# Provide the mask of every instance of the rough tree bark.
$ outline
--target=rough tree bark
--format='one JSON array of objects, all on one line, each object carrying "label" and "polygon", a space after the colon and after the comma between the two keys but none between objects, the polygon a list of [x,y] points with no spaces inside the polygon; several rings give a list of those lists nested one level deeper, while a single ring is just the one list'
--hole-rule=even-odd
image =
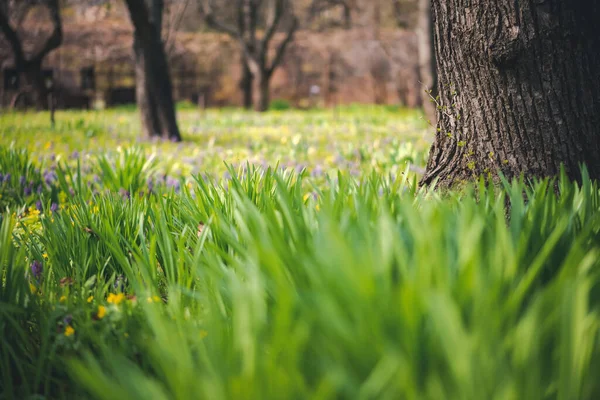
[{"label": "rough tree bark", "polygon": [[421,96],[424,110],[426,117],[431,124],[435,124],[436,120],[436,108],[435,103],[431,100],[436,98],[437,94],[437,78],[433,42],[433,32],[431,14],[431,0],[418,0],[418,10],[417,35],[418,47],[419,79],[425,93]]},{"label": "rough tree bark", "polygon": [[600,4],[574,0],[499,0],[495,1],[433,0],[434,33],[439,81],[438,129],[422,184],[427,185],[438,179],[441,186],[450,186],[477,176],[495,174],[500,171],[509,178],[555,176],[563,164],[570,178],[580,179],[580,163],[585,163],[592,178],[600,179],[600,36],[597,32],[597,24],[600,19]]},{"label": "rough tree bark", "polygon": [[[257,13],[263,0],[236,0],[236,8],[238,12],[238,27],[232,26],[215,18],[212,5],[210,0],[206,0],[201,3],[201,10],[209,26],[228,34],[237,40],[243,53],[242,59],[246,62],[246,66],[252,75],[252,79],[257,85],[259,97],[255,109],[260,112],[268,111],[270,101],[270,82],[272,75],[283,59],[287,46],[291,43],[298,26],[298,18],[294,15],[290,0],[272,0],[266,17],[265,30],[259,41],[256,37],[256,30],[258,18]],[[278,28],[286,14],[291,15],[292,20],[286,31],[284,40],[277,47],[273,59],[269,62],[268,56],[270,44]]]},{"label": "rough tree bark", "polygon": [[62,23],[59,4],[58,0],[46,0],[41,2],[49,11],[53,27],[53,31],[40,48],[31,55],[27,57],[20,38],[16,30],[11,26],[10,19],[9,5],[7,0],[0,0],[0,29],[11,46],[15,62],[15,67],[18,72],[24,76],[27,83],[33,90],[33,101],[38,109],[44,109],[48,107],[49,103],[48,99],[49,89],[46,85],[42,70],[43,61],[48,54],[60,46],[63,40],[63,34]]},{"label": "rough tree bark", "polygon": [[136,94],[138,106],[140,112],[143,134],[148,138],[158,137],[173,141],[181,141],[181,136],[178,128],[172,91],[172,85],[167,58],[161,34],[162,28],[163,0],[125,0],[127,5],[132,23],[134,27],[134,45],[136,80]]}]

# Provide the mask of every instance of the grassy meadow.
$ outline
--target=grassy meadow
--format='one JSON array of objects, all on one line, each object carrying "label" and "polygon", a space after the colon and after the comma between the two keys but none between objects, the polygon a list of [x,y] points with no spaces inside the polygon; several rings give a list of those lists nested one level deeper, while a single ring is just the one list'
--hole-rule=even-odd
[{"label": "grassy meadow", "polygon": [[275,111],[260,115],[233,110],[199,112],[183,107],[178,114],[185,143],[142,142],[137,138],[138,120],[135,111],[59,112],[53,129],[46,114],[0,114],[0,398],[192,399],[600,399],[600,245],[600,186],[586,178],[579,185],[566,179],[505,182],[495,186],[482,181],[453,192],[428,191],[417,186],[433,135],[418,112],[379,107],[347,107],[336,111]]}]

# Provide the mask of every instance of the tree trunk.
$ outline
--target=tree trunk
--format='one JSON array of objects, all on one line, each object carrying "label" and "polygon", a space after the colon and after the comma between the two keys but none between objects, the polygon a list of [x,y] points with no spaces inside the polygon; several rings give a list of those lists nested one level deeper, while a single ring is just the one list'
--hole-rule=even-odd
[{"label": "tree trunk", "polygon": [[435,124],[436,120],[436,110],[435,103],[431,100],[437,96],[437,78],[434,53],[433,40],[433,33],[431,15],[431,0],[418,0],[418,18],[417,33],[418,49],[419,77],[422,88],[423,94],[420,98],[422,99],[423,107],[426,117],[431,124]]},{"label": "tree trunk", "polygon": [[342,4],[343,10],[344,29],[348,30],[352,28],[352,21],[351,8],[349,4],[344,3]]},{"label": "tree trunk", "polygon": [[132,22],[134,26],[134,47],[136,64],[136,96],[140,110],[143,128],[147,136],[157,136],[173,141],[181,141],[180,133],[177,125],[170,73],[160,29],[161,23],[161,16],[157,12],[160,8],[161,1],[153,0],[152,10],[148,10],[145,0],[126,0]]},{"label": "tree trunk", "polygon": [[600,37],[597,33],[597,23],[600,19],[600,5],[584,5],[584,1],[562,0],[530,1],[498,0],[494,2],[479,1],[466,3],[460,0],[434,0],[433,7],[434,34],[440,93],[438,112],[438,129],[425,174],[421,183],[427,185],[438,179],[441,186],[448,186],[482,175],[494,175],[500,170],[507,178],[556,176],[562,163],[570,178],[580,179],[579,163],[585,163],[592,178],[600,179]]},{"label": "tree trunk", "polygon": [[251,110],[253,107],[253,76],[251,71],[244,57],[242,60],[242,77],[240,81],[240,87],[242,91],[243,99],[243,105],[246,110]]},{"label": "tree trunk", "polygon": [[45,82],[41,66],[41,62],[25,62],[24,76],[28,86],[31,88],[31,98],[37,110],[44,110],[48,108],[48,89]]},{"label": "tree trunk", "polygon": [[258,81],[259,99],[257,104],[256,111],[261,112],[268,111],[270,104],[270,76],[264,72],[259,76]]},{"label": "tree trunk", "polygon": [[147,87],[148,83],[146,76],[146,67],[145,59],[142,47],[138,40],[134,40],[135,68],[136,90],[136,100],[140,114],[142,135],[148,139],[161,137],[161,128],[157,116],[156,107],[151,97],[148,93]]}]

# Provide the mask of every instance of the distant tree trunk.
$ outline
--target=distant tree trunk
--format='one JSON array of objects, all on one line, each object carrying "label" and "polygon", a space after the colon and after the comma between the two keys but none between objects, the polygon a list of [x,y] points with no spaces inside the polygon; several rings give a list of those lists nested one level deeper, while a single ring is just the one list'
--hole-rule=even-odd
[{"label": "distant tree trunk", "polygon": [[266,73],[261,73],[258,75],[257,84],[258,84],[259,96],[258,102],[256,107],[256,111],[263,112],[268,111],[270,104],[270,75]]},{"label": "distant tree trunk", "polygon": [[343,12],[344,25],[344,29],[348,29],[347,30],[352,28],[352,19],[351,8],[349,4],[345,2],[342,2]]},{"label": "distant tree trunk", "polygon": [[251,110],[253,107],[253,89],[254,81],[252,73],[245,59],[242,62],[242,77],[240,83],[240,87],[242,91],[243,99],[243,105],[246,110]]},{"label": "distant tree trunk", "polygon": [[172,89],[172,84],[164,44],[161,37],[162,15],[163,4],[161,0],[152,0],[150,9],[145,0],[126,0],[127,5],[134,28],[134,49],[136,65],[136,95],[141,116],[143,134],[147,137],[159,137],[173,141],[182,141],[177,124]]},{"label": "distant tree trunk", "polygon": [[31,89],[32,101],[37,110],[45,110],[48,106],[48,96],[49,92],[44,78],[41,63],[41,62],[26,62],[24,67],[23,74],[25,77],[27,84]]},{"label": "distant tree trunk", "polygon": [[431,0],[418,0],[418,22],[417,31],[418,51],[419,73],[419,78],[422,85],[422,90],[427,92],[420,96],[423,100],[423,108],[426,116],[432,125],[436,123],[436,105],[431,100],[437,96],[437,77],[433,41],[433,31],[431,15]]},{"label": "distant tree trunk", "polygon": [[434,0],[433,15],[440,95],[438,117],[438,131],[421,184],[430,184],[437,178],[442,186],[449,186],[481,175],[494,174],[499,170],[510,179],[523,174],[527,177],[556,176],[562,163],[571,178],[580,179],[579,163],[585,163],[592,178],[600,179],[600,36],[597,31],[600,14],[600,4],[569,0],[525,1],[504,0],[465,3],[459,0]]},{"label": "distant tree trunk", "polygon": [[147,88],[148,83],[146,76],[146,64],[142,46],[137,39],[134,39],[135,69],[136,91],[136,102],[139,110],[143,135],[148,138],[157,137],[161,137],[161,129],[156,110],[156,104],[154,104],[153,99],[148,93]]}]

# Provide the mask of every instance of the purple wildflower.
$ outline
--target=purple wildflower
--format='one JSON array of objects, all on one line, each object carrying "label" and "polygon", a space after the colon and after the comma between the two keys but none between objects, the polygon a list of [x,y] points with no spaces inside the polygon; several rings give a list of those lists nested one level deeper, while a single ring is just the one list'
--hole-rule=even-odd
[{"label": "purple wildflower", "polygon": [[44,180],[47,186],[51,186],[51,184],[55,181],[56,177],[53,171],[46,171],[44,174]]},{"label": "purple wildflower", "polygon": [[120,189],[119,190],[119,195],[124,199],[129,199],[130,197],[130,193],[126,189],[122,188]]},{"label": "purple wildflower", "polygon": [[51,205],[50,209],[52,212],[56,212],[57,211],[59,207],[58,208],[58,204],[53,202]]},{"label": "purple wildflower", "polygon": [[319,165],[317,165],[312,171],[311,173],[312,177],[319,177],[323,175],[323,168]]},{"label": "purple wildflower", "polygon": [[9,182],[11,178],[11,174],[9,173],[8,173],[4,176],[3,181],[5,183]]},{"label": "purple wildflower", "polygon": [[19,184],[20,186],[24,186],[26,183],[26,177],[24,176],[20,176],[19,180]]},{"label": "purple wildflower", "polygon": [[41,194],[43,191],[43,187],[40,183],[40,185],[38,185],[37,190],[36,190],[38,194]]},{"label": "purple wildflower", "polygon": [[31,195],[33,190],[32,185],[30,184],[24,188],[24,195],[27,196]]},{"label": "purple wildflower", "polygon": [[34,260],[30,266],[32,275],[37,281],[40,281],[43,273],[43,266],[41,262],[37,260]]},{"label": "purple wildflower", "polygon": [[72,315],[70,314],[69,314],[64,317],[63,322],[66,325],[70,325],[73,319]]},{"label": "purple wildflower", "polygon": [[172,188],[173,188],[177,191],[179,191],[180,187],[180,183],[179,180],[176,179],[169,176],[168,178],[167,176],[166,183],[167,187]]},{"label": "purple wildflower", "polygon": [[41,201],[42,200],[38,200],[36,203],[36,207],[39,211],[43,211],[43,205]]}]

